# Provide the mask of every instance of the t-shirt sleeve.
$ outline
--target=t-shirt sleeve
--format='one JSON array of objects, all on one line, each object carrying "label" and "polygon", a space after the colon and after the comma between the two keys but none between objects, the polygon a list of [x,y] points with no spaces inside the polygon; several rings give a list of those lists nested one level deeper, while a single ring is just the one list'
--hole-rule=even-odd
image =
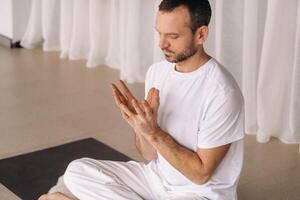
[{"label": "t-shirt sleeve", "polygon": [[198,148],[212,148],[228,144],[241,139],[244,137],[244,103],[242,94],[238,91],[230,91],[229,93],[225,93],[219,94],[212,99],[209,103],[204,114],[200,122],[198,134]]}]

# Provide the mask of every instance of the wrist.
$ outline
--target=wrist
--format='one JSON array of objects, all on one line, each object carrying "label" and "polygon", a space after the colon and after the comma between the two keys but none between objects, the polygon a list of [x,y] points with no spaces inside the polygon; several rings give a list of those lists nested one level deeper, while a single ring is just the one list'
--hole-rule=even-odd
[{"label": "wrist", "polygon": [[163,136],[164,134],[164,132],[158,127],[153,133],[149,135],[147,139],[148,139],[149,143],[151,143],[154,148],[159,142]]}]

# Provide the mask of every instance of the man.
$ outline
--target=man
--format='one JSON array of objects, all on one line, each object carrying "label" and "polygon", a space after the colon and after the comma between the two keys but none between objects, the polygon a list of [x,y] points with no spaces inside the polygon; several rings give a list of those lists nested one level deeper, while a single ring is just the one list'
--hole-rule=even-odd
[{"label": "man", "polygon": [[[76,197],[83,200],[90,199],[212,199],[229,200],[236,199],[236,189],[243,162],[244,112],[242,95],[238,86],[229,72],[214,59],[205,53],[203,45],[208,36],[208,26],[211,15],[211,9],[208,0],[163,0],[160,5],[155,27],[160,37],[160,46],[167,60],[151,66],[147,73],[145,87],[147,96],[146,100],[141,101],[137,100],[126,86],[124,82],[120,81],[123,93],[113,83],[112,88],[116,103],[125,121],[134,129],[137,148],[144,158],[150,161],[147,165],[139,162],[126,162],[98,161],[86,158],[73,161],[68,167],[64,176],[65,184]],[[41,197],[41,199],[70,199],[60,193]]]}]

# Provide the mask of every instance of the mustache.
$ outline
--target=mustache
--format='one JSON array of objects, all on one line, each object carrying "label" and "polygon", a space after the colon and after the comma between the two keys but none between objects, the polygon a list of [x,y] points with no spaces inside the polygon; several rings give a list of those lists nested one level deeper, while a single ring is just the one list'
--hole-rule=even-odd
[{"label": "mustache", "polygon": [[175,52],[165,48],[160,49],[165,53],[175,53]]}]

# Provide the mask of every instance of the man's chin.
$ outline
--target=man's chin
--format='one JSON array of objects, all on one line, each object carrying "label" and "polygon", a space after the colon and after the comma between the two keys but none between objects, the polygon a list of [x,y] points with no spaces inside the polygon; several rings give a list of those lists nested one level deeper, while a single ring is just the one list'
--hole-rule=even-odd
[{"label": "man's chin", "polygon": [[165,59],[169,62],[174,63],[176,63],[176,59],[173,58],[169,56],[165,55]]}]

